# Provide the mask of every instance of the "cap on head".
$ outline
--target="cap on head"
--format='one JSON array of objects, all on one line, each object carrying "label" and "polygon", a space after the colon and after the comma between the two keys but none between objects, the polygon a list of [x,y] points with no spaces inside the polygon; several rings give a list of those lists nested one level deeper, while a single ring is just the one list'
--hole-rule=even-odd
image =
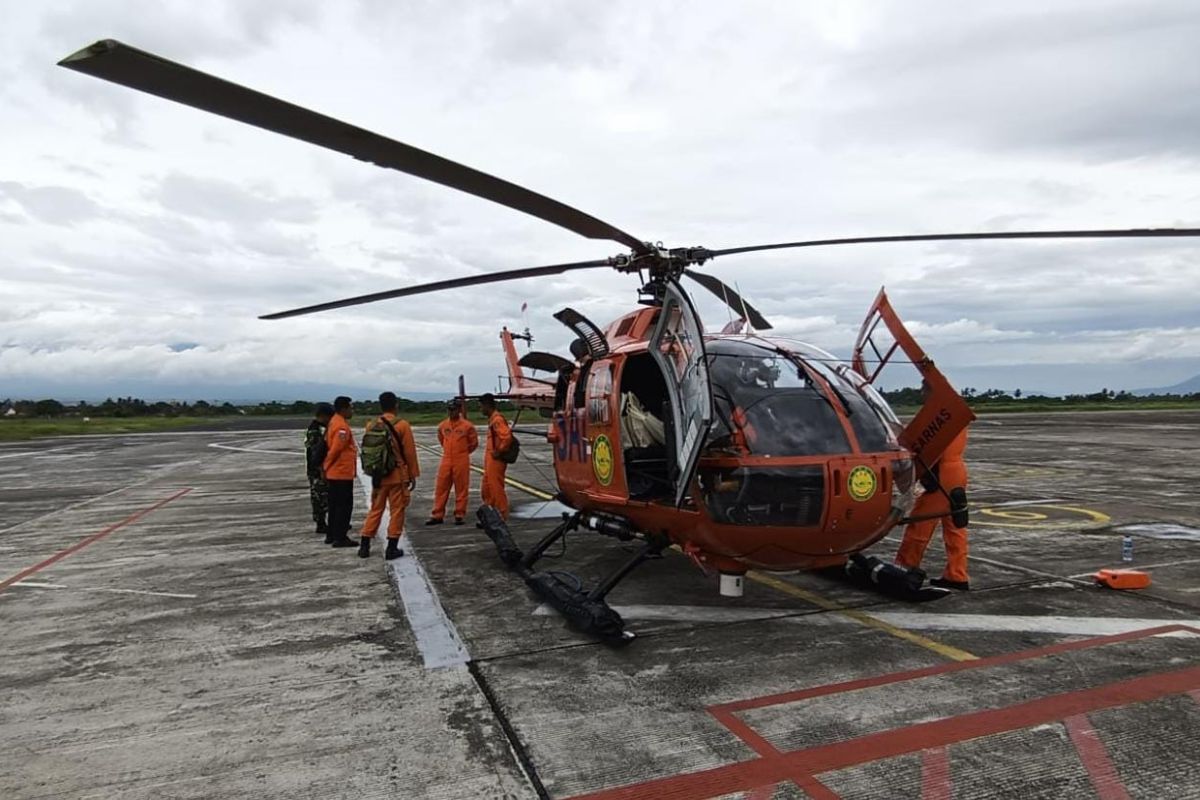
[{"label": "cap on head", "polygon": [[382,412],[395,412],[398,407],[397,395],[390,391],[385,391],[380,394],[378,399],[380,406]]},{"label": "cap on head", "polygon": [[323,416],[328,417],[333,415],[334,411],[334,407],[330,403],[324,402],[319,402],[315,404],[314,415],[318,417]]},{"label": "cap on head", "polygon": [[349,396],[337,396],[333,404],[333,409],[338,412],[346,410],[351,407],[352,401]]},{"label": "cap on head", "polygon": [[479,401],[481,405],[495,406],[496,402],[495,396],[491,393],[484,393],[479,397]]}]

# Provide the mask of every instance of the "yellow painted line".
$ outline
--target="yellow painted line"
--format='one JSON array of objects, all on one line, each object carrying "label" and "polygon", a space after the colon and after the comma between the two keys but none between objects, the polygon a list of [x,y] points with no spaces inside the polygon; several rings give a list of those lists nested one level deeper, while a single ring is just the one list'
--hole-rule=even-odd
[{"label": "yellow painted line", "polygon": [[[545,500],[549,501],[555,499],[554,495],[545,492],[522,482],[506,476],[505,482],[513,487],[539,499]],[[417,443],[417,447],[440,457],[441,451],[428,445]],[[472,464],[470,469],[479,474],[484,474],[483,468]]]},{"label": "yellow painted line", "polygon": [[845,607],[834,601],[767,574],[756,571],[749,571],[746,576],[751,580],[835,613],[905,641],[915,644],[946,658],[956,661],[977,660],[977,656],[964,650],[948,645],[880,620],[862,611]]}]

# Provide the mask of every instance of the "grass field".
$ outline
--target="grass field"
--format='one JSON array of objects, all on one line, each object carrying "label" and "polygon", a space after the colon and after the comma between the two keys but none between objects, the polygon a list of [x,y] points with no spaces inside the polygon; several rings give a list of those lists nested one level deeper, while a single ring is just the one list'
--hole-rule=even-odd
[{"label": "grass field", "polygon": [[[238,416],[214,417],[93,417],[85,423],[80,417],[44,418],[0,418],[0,441],[22,441],[39,438],[77,435],[158,432],[191,429],[216,431],[252,427],[258,421],[263,427],[284,428],[291,422],[298,431],[308,424],[308,418],[269,416]],[[444,418],[443,413],[413,413],[404,417],[413,425],[434,425]],[[356,416],[351,424],[358,430],[365,424],[366,417]]]}]

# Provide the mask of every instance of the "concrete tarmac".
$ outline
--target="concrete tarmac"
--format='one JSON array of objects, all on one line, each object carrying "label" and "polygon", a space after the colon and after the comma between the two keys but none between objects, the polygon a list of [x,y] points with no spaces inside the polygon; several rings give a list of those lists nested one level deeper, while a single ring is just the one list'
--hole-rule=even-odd
[{"label": "concrete tarmac", "polygon": [[[243,430],[57,439],[0,446],[0,798],[196,798],[200,797],[593,798],[1200,798],[1200,521],[1194,478],[1200,474],[1200,411],[986,416],[971,429],[972,591],[920,606],[896,603],[817,574],[749,575],[744,598],[721,598],[711,578],[674,553],[640,567],[609,596],[639,636],[623,648],[598,643],[569,629],[501,567],[491,543],[473,525],[426,527],[437,460],[433,431],[418,429],[424,473],[407,517],[406,557],[387,564],[379,545],[368,561],[323,545],[310,523],[299,431]],[[525,435],[521,461],[510,470],[514,536],[527,548],[556,522],[549,449]],[[614,541],[573,533],[561,558],[543,564],[591,584],[629,555]],[[1150,570],[1155,584],[1146,591],[1124,594],[1092,586],[1090,572],[1121,563],[1121,540],[1133,536],[1135,566]],[[925,568],[936,575],[942,563],[935,538]],[[897,542],[885,540],[873,552],[889,558]],[[357,493],[355,524],[367,509]]]}]

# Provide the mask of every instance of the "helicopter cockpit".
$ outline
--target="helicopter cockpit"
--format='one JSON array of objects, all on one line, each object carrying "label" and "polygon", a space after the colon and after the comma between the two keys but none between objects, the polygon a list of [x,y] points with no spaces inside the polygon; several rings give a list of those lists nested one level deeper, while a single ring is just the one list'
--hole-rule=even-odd
[{"label": "helicopter cockpit", "polygon": [[[825,495],[824,457],[855,453],[847,428],[853,432],[858,452],[880,452],[900,449],[895,439],[894,416],[884,401],[867,384],[855,382],[857,375],[830,355],[814,348],[789,346],[750,336],[714,338],[705,343],[714,402],[714,422],[698,466],[702,500],[717,522],[740,525],[812,526],[820,523]],[[815,464],[791,461],[816,456]],[[790,459],[776,467],[766,459]]]}]

